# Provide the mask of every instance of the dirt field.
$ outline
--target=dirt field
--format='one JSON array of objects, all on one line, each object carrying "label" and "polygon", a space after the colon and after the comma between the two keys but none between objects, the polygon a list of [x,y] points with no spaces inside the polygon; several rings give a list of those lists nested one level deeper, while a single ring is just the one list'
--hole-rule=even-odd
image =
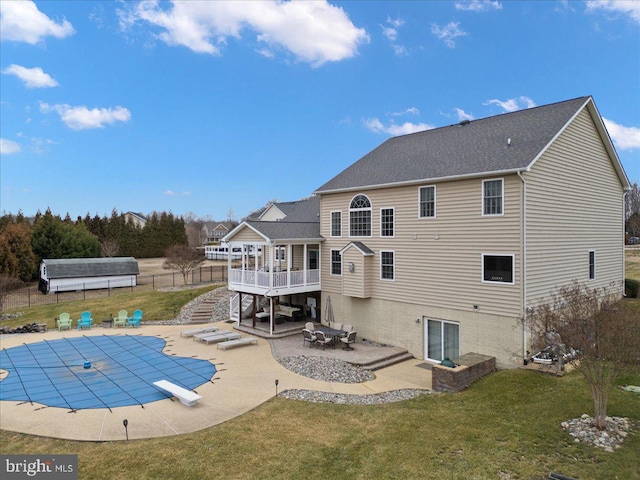
[{"label": "dirt field", "polygon": [[[165,270],[162,266],[166,258],[162,257],[161,258],[137,259],[140,275],[153,275],[164,274],[172,272],[172,270]],[[205,267],[219,265],[226,265],[228,261],[224,260],[206,260],[199,266]]]}]

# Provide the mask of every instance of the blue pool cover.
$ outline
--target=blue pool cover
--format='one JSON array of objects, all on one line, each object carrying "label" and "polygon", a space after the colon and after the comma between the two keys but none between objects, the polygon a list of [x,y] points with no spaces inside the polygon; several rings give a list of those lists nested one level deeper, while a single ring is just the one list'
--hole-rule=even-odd
[{"label": "blue pool cover", "polygon": [[52,407],[68,408],[72,410],[140,405],[172,396],[153,385],[154,381],[165,379],[190,391],[211,380],[216,371],[215,367],[210,361],[169,355],[162,352],[166,344],[165,339],[149,336],[107,335],[66,338],[23,345],[0,351],[0,368],[9,372],[5,379],[0,381],[0,400],[36,402]]}]

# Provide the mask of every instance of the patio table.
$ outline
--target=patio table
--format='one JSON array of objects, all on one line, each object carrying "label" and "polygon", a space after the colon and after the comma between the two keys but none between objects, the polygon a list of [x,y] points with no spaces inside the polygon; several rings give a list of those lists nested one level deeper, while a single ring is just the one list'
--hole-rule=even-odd
[{"label": "patio table", "polygon": [[329,327],[324,326],[320,326],[314,329],[318,330],[331,337],[333,341],[334,348],[338,340],[338,338],[343,337],[347,335],[347,332],[343,330],[334,329]]}]

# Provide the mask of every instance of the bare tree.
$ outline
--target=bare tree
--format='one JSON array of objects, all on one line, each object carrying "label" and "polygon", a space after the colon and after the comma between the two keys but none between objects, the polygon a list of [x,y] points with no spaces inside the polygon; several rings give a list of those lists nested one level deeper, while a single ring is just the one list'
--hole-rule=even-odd
[{"label": "bare tree", "polygon": [[119,247],[118,242],[113,239],[106,239],[106,238],[100,242],[101,248],[101,252],[103,257],[114,257],[118,253]]},{"label": "bare tree", "polygon": [[594,404],[594,417],[596,426],[601,429],[605,427],[606,412],[610,393],[619,375],[626,369],[640,364],[640,317],[607,289],[590,289],[575,282],[571,286],[562,288],[552,296],[551,302],[535,308],[527,318],[532,334],[533,346],[543,347],[550,333],[559,335],[563,344],[577,353],[569,360],[588,382]]},{"label": "bare tree", "polygon": [[18,279],[5,274],[0,274],[0,311],[2,311],[7,297],[12,291],[17,289],[23,286],[23,283]]},{"label": "bare tree", "polygon": [[625,220],[628,220],[631,215],[635,214],[640,215],[640,187],[637,182],[631,186],[631,190],[626,194],[625,199]]},{"label": "bare tree", "polygon": [[166,258],[162,268],[169,270],[177,270],[181,272],[183,276],[184,283],[186,286],[188,276],[191,271],[204,261],[204,258],[201,253],[185,245],[175,245],[168,248],[165,253]]}]

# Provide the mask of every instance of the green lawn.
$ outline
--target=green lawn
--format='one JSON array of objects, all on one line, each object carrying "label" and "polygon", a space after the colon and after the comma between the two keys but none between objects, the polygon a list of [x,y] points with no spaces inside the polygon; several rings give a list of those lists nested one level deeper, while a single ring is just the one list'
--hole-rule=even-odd
[{"label": "green lawn", "polygon": [[[89,310],[92,314],[93,321],[99,322],[111,315],[116,316],[118,311],[124,309],[132,315],[134,310],[139,309],[143,310],[143,321],[169,320],[174,318],[185,304],[198,296],[219,287],[209,286],[179,291],[164,292],[160,291],[151,291],[120,294],[113,296],[38,306],[21,310],[22,316],[16,319],[3,321],[0,326],[16,327],[34,322],[39,323],[47,323],[48,328],[54,328],[54,320],[61,312],[68,312],[73,320],[75,325],[82,311]],[[2,313],[16,313],[15,310]]]},{"label": "green lawn", "polygon": [[625,278],[634,279],[640,282],[640,249],[633,250],[627,249],[625,256],[626,260],[625,265]]}]

